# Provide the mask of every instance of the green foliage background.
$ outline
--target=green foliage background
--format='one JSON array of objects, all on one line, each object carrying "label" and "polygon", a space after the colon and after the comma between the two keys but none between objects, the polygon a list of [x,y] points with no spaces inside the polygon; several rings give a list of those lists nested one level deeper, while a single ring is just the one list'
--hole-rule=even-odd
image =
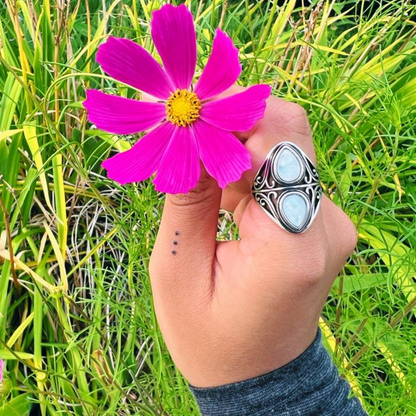
[{"label": "green foliage background", "polygon": [[[110,34],[133,39],[155,54],[149,34],[151,11],[163,3],[149,0],[5,0],[0,7],[0,357],[8,362],[4,381],[0,386],[0,415],[198,415],[198,410],[183,378],[173,366],[155,321],[147,268],[163,204],[163,196],[155,192],[150,182],[121,187],[107,179],[99,163],[112,152],[128,149],[138,137],[119,137],[97,130],[87,122],[82,104],[86,88],[92,87],[135,98],[137,92],[116,83],[101,72],[95,61],[96,48]],[[239,49],[243,66],[242,85],[260,82],[271,84],[274,94],[303,105],[310,116],[324,191],[354,219],[359,235],[358,247],[332,288],[321,322],[329,351],[370,415],[416,415],[415,251],[416,141],[414,122],[416,114],[416,7],[409,1],[314,1],[300,10],[294,1],[202,0],[187,2],[196,19],[199,44],[198,73],[209,56],[214,30],[219,25],[228,32]],[[227,239],[238,237],[229,213],[221,213],[217,237]]]}]

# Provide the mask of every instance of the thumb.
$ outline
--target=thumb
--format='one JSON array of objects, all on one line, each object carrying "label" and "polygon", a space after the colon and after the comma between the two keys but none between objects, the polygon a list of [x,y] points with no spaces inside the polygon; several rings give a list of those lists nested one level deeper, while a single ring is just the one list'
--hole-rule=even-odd
[{"label": "thumb", "polygon": [[176,309],[181,314],[195,302],[200,305],[209,301],[211,292],[215,257],[217,225],[221,195],[222,191],[215,180],[209,176],[205,169],[201,165],[201,175],[197,187],[186,194],[167,194],[160,227],[150,261],[150,276],[155,304],[159,312],[171,316]]}]

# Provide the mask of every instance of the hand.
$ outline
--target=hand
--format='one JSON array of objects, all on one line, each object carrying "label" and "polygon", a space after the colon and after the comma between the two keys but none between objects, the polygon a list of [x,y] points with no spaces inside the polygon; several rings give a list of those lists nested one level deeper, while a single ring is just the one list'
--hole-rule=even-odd
[{"label": "hand", "polygon": [[[305,111],[299,106],[271,96],[268,100],[265,117],[249,132],[239,135],[252,156],[252,169],[244,174],[241,180],[222,191],[206,172],[202,173],[197,189],[186,195],[167,195],[160,228],[150,262],[150,273],[157,318],[168,348],[177,367],[194,387],[212,387],[251,378],[271,371],[288,363],[305,351],[316,335],[319,317],[333,281],[356,245],[356,230],[349,218],[325,196],[322,201],[320,210],[311,227],[304,234],[291,234],[283,230],[268,217],[250,195],[251,184],[268,151],[280,141],[288,140],[298,145],[316,163],[310,128]],[[220,206],[234,212],[234,219],[239,229],[241,239],[237,241],[216,242],[217,223]]]}]

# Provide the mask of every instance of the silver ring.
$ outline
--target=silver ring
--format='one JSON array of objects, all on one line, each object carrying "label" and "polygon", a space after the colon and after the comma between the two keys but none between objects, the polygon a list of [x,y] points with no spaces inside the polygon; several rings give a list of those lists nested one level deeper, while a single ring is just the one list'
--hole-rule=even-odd
[{"label": "silver ring", "polygon": [[297,146],[290,142],[286,141],[280,143],[271,149],[253,181],[252,191],[253,197],[271,219],[282,228],[291,233],[303,233],[310,227],[319,209],[322,196],[322,188],[319,181],[319,175],[315,166],[306,154]]}]

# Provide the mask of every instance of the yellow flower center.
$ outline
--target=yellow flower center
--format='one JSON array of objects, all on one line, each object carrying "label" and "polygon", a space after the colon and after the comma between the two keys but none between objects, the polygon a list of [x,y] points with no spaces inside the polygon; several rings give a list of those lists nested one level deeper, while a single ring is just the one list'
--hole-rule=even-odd
[{"label": "yellow flower center", "polygon": [[199,116],[199,112],[201,108],[201,103],[197,96],[194,92],[190,92],[184,89],[177,89],[169,98],[166,104],[167,116],[170,121],[174,124],[184,127],[191,125]]}]

